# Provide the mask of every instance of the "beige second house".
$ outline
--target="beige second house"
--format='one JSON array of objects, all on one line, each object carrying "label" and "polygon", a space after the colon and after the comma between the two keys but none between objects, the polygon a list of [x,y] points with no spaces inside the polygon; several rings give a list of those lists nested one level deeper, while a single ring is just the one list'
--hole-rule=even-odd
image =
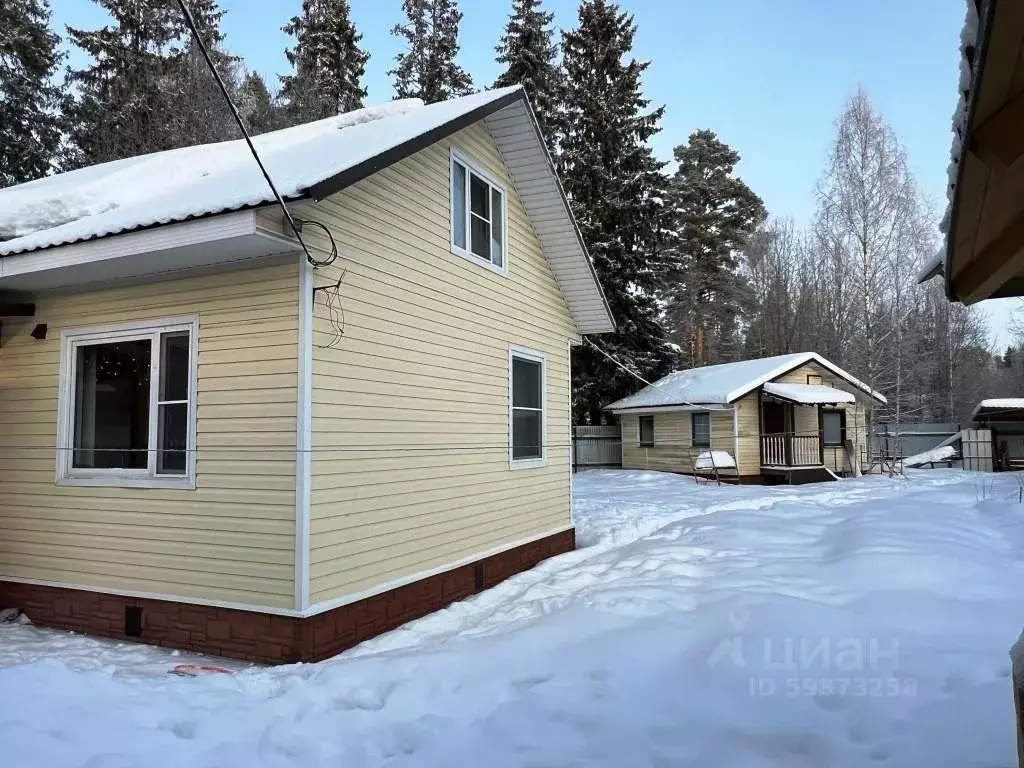
[{"label": "beige second house", "polygon": [[673,372],[636,393],[605,407],[620,418],[622,437],[622,466],[631,469],[651,469],[685,473],[709,470],[710,453],[721,466],[731,464],[723,475],[737,476],[741,482],[806,482],[835,479],[836,475],[855,473],[859,458],[865,455],[868,414],[873,403],[885,404],[885,397],[818,354],[807,352],[723,364]]},{"label": "beige second house", "polygon": [[570,348],[585,335],[614,330],[609,311],[522,90],[505,88],[433,105],[402,101],[256,137],[256,145],[311,250],[308,259],[242,141],[189,148],[99,165],[0,191],[0,606],[21,608],[37,623],[252,659],[286,661],[319,659],[488,586],[574,546],[570,482]]}]

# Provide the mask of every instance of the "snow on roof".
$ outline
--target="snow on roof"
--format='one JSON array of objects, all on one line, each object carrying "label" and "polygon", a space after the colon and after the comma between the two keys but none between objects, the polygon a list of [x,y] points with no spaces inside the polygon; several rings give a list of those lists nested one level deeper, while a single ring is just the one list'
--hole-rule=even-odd
[{"label": "snow on roof", "polygon": [[[97,165],[0,190],[0,242],[0,255],[36,250],[160,224],[273,202],[273,195],[243,140],[238,140],[176,149]],[[253,142],[283,198],[306,197],[313,186],[519,91],[518,85],[427,105],[416,99],[406,99],[256,136]]]},{"label": "snow on roof", "polygon": [[958,93],[958,99],[952,119],[952,127],[953,139],[950,151],[950,161],[947,168],[947,206],[940,224],[940,231],[947,232],[951,225],[952,211],[964,148],[964,137],[968,129],[972,101],[975,94],[972,89],[976,67],[973,63],[977,58],[979,43],[980,21],[975,0],[966,0],[966,14],[964,24],[961,30],[959,45],[960,51]]},{"label": "snow on roof", "polygon": [[941,250],[930,259],[924,263],[917,274],[916,281],[918,284],[926,282],[936,276],[944,274],[945,258],[945,251]]},{"label": "snow on roof", "polygon": [[814,352],[805,352],[703,367],[671,373],[632,395],[612,403],[604,408],[613,411],[674,406],[727,404],[785,373],[809,362],[815,362],[881,402],[886,402],[884,396],[872,390],[865,384]]},{"label": "snow on roof", "polygon": [[982,411],[999,410],[1004,410],[1008,411],[1020,409],[1024,411],[1024,398],[993,398],[983,400],[976,406],[972,413],[972,420]]},{"label": "snow on roof", "polygon": [[803,404],[824,404],[851,403],[855,402],[855,395],[823,385],[792,383],[779,383],[769,382],[764,385],[764,391],[788,400]]}]

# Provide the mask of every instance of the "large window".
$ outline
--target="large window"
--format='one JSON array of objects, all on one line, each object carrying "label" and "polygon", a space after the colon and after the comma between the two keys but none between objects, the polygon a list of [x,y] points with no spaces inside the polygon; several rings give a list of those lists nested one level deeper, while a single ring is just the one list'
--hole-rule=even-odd
[{"label": "large window", "polygon": [[545,458],[545,359],[542,354],[517,348],[511,348],[510,356],[510,463],[513,468],[520,468],[543,465]]},{"label": "large window", "polygon": [[844,410],[824,410],[822,413],[822,433],[824,445],[831,446],[842,446],[845,442],[846,420],[846,415]]},{"label": "large window", "polygon": [[696,412],[691,414],[691,441],[693,447],[710,447],[710,413],[706,412],[700,413]]},{"label": "large window", "polygon": [[639,442],[640,446],[654,446],[655,442],[654,425],[654,415],[639,416],[638,432]]},{"label": "large window", "polygon": [[190,318],[107,328],[64,331],[61,368],[60,441],[58,456],[58,480],[68,484],[194,487],[193,447],[195,428],[195,356],[196,319]]},{"label": "large window", "polygon": [[451,156],[451,205],[452,211],[451,234],[451,245],[453,252],[489,267],[504,274],[506,270],[506,190],[502,185],[474,166],[463,156],[454,152]]}]

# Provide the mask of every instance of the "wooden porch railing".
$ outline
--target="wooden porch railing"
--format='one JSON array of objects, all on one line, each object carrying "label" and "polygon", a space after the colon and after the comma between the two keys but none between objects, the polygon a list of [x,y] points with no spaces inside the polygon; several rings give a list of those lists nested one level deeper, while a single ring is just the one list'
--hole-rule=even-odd
[{"label": "wooden porch railing", "polygon": [[822,464],[820,439],[819,435],[796,435],[783,433],[783,434],[761,435],[761,462],[763,466],[817,466]]}]

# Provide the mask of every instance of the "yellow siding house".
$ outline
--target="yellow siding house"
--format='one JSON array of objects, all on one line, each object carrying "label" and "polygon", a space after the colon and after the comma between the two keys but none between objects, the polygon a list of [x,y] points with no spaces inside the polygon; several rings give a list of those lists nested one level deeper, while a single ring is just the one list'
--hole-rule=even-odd
[{"label": "yellow siding house", "polygon": [[583,335],[613,331],[610,313],[523,92],[513,87],[431,105],[402,101],[256,137],[255,144],[300,232],[295,234],[243,142],[193,147],[91,167],[0,191],[0,607],[20,607],[37,623],[254,659],[284,661],[321,658],[493,584],[574,545],[570,492],[570,349]]},{"label": "yellow siding house", "polygon": [[673,372],[630,396],[608,405],[605,409],[619,416],[622,433],[622,466],[628,468],[704,474],[713,456],[722,475],[744,482],[806,482],[835,479],[839,475],[857,473],[861,457],[866,456],[867,426],[873,403],[885,404],[884,396],[816,353],[797,353]]}]

